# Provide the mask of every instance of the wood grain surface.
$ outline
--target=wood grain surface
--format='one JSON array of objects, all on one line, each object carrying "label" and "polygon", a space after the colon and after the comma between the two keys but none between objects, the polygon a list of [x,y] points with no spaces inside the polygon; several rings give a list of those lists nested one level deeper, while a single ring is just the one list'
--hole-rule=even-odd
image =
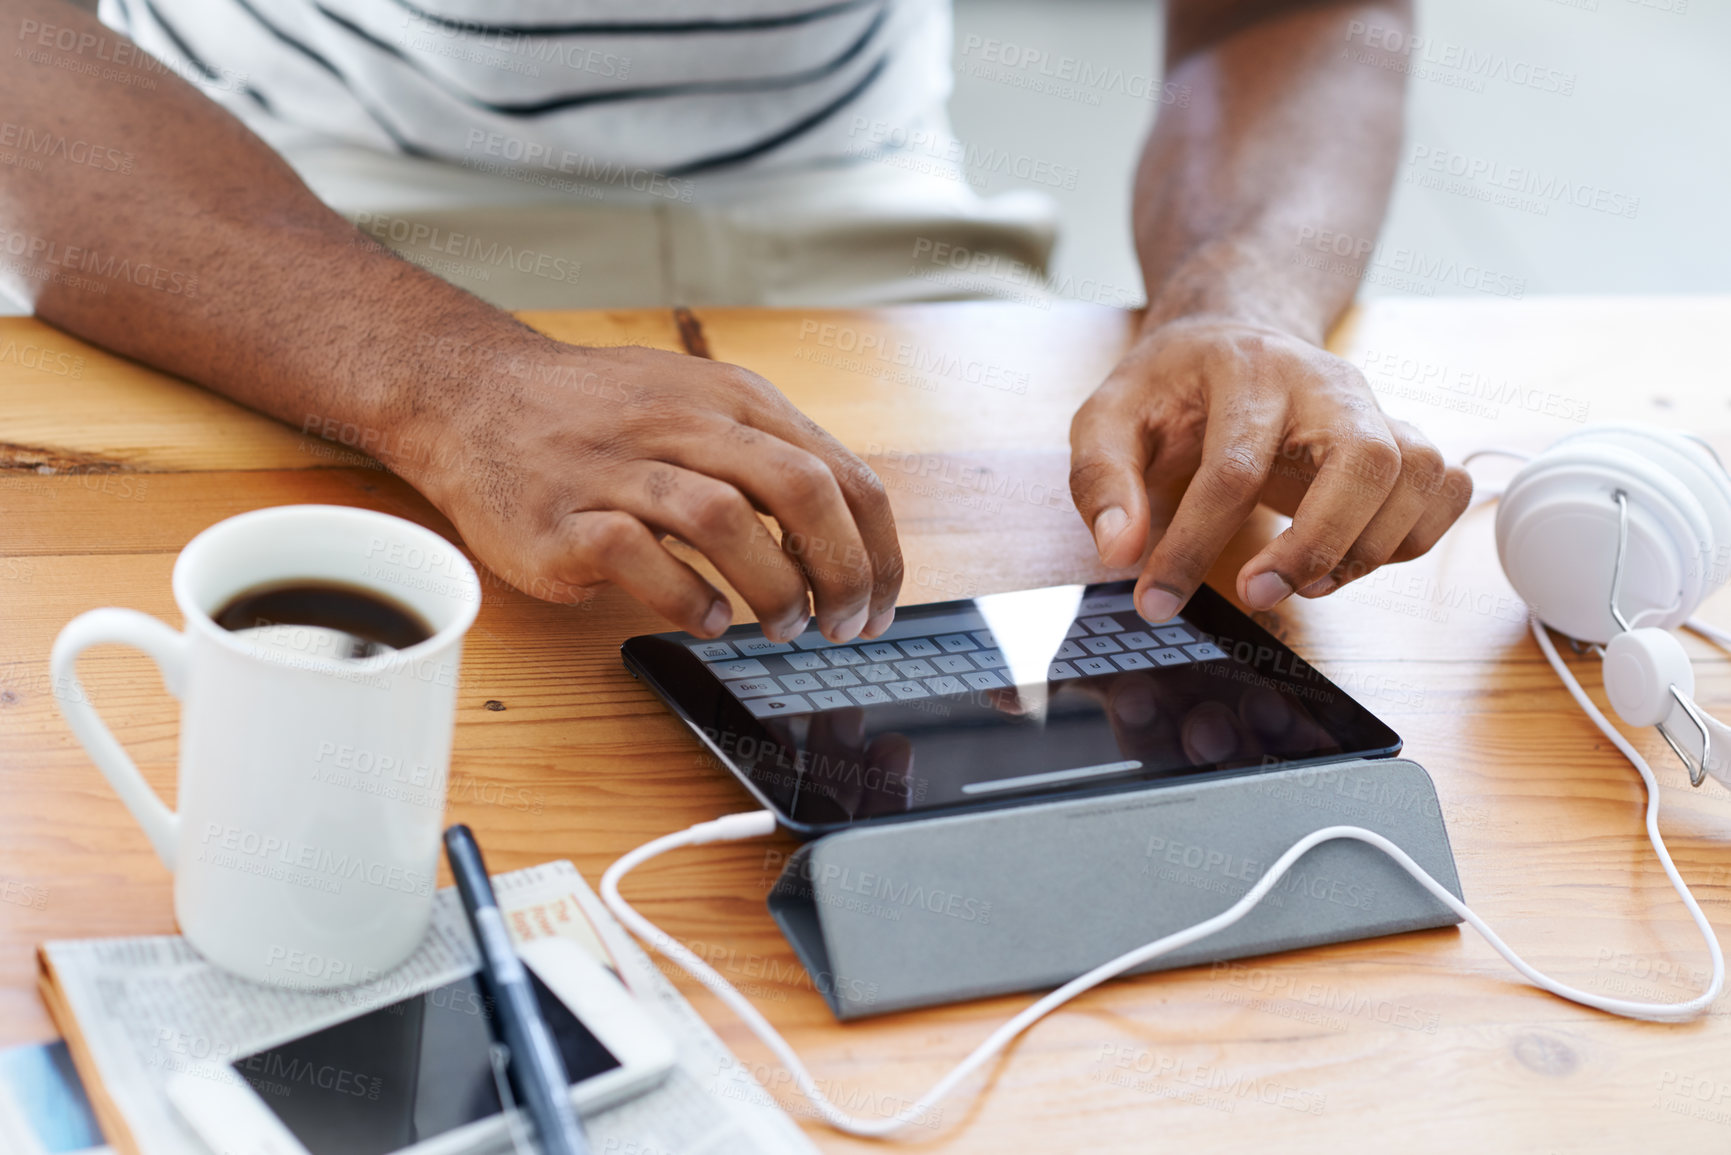
[{"label": "wood grain surface", "polygon": [[[1530,989],[1473,933],[1453,928],[1116,982],[1035,1028],[910,1136],[917,1151],[1295,1151],[1707,1152],[1731,1149],[1731,1025],[1724,1008],[1681,1027],[1614,1020]],[[48,647],[67,619],[97,605],[128,605],[179,624],[167,582],[176,552],[201,528],[243,510],[297,501],[363,505],[453,530],[408,486],[367,460],[25,319],[0,319],[0,1046],[53,1035],[34,989],[33,947],[43,939],[171,932],[170,877],[59,717],[48,688]],[[1489,505],[1477,506],[1427,558],[1374,575],[1320,602],[1295,602],[1258,618],[1391,723],[1435,779],[1469,901],[1536,965],[1568,982],[1629,997],[1682,1001],[1704,981],[1708,958],[1644,840],[1637,776],[1573,707],[1539,655],[1495,559]],[[529,322],[565,340],[694,350],[758,370],[876,467],[890,489],[908,561],[907,603],[1104,577],[1066,487],[1068,417],[1125,346],[1128,315],[1093,307],[966,304],[853,312],[719,310],[528,314]],[[475,827],[497,871],[568,856],[593,883],[614,857],[652,836],[747,805],[750,800],[618,662],[618,643],[661,623],[617,592],[575,609],[540,603],[493,581],[467,649],[448,814]],[[1333,347],[1363,369],[1388,410],[1423,427],[1452,458],[1485,446],[1530,452],[1589,421],[1642,420],[1697,432],[1731,456],[1731,392],[1721,334],[1731,330],[1731,298],[1382,301],[1351,316]],[[778,839],[685,852],[645,868],[627,887],[648,915],[713,958],[789,1037],[834,1096],[864,1114],[891,1112],[922,1091],[1028,998],[1008,997],[841,1026],[833,1021],[762,905],[790,842]],[[1630,734],[1657,766],[1671,849],[1711,920],[1731,924],[1731,795],[1713,784],[1694,791],[1655,731]],[[87,656],[81,671],[102,713],[166,800],[175,794],[176,712],[146,658],[112,647]],[[812,1123],[760,1046],[703,991],[679,979],[697,1006],[829,1151],[868,1148]],[[1731,662],[1692,638],[1706,707],[1731,711]],[[1219,590],[1275,521],[1259,516],[1214,572]],[[1474,474],[1493,488],[1511,466],[1485,459]],[[1731,624],[1731,596],[1718,595],[1703,616]],[[1596,694],[1599,674],[1590,657],[1575,666]]]}]

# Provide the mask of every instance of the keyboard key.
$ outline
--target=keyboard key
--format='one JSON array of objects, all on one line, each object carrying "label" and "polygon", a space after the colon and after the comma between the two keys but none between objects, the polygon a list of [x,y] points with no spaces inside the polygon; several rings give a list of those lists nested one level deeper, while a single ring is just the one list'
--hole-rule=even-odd
[{"label": "keyboard key", "polygon": [[1126,647],[1137,650],[1143,650],[1156,648],[1161,644],[1145,631],[1131,631],[1117,636],[1117,640]]},{"label": "keyboard key", "polygon": [[965,657],[957,655],[945,655],[934,659],[934,664],[938,670],[951,674],[958,674],[972,672],[974,668],[973,664]]},{"label": "keyboard key", "polygon": [[996,638],[992,631],[988,630],[970,631],[970,636],[982,647],[992,647],[997,645]]},{"label": "keyboard key", "polygon": [[729,643],[722,641],[701,642],[685,643],[690,651],[704,661],[718,661],[736,657],[736,652]]},{"label": "keyboard key", "polygon": [[1068,660],[1084,656],[1086,653],[1075,641],[1065,640],[1060,646],[1053,657],[1058,660]]},{"label": "keyboard key", "polygon": [[930,663],[922,659],[914,659],[896,663],[895,667],[903,678],[922,678],[934,676],[937,672]]},{"label": "keyboard key", "polygon": [[812,624],[800,635],[793,639],[792,644],[798,649],[804,651],[828,649],[834,645],[825,638],[816,626]]},{"label": "keyboard key", "polygon": [[1122,648],[1112,637],[1089,637],[1081,641],[1081,646],[1092,654],[1100,655],[1120,652]]},{"label": "keyboard key", "polygon": [[1082,624],[1095,634],[1108,634],[1120,632],[1123,628],[1121,624],[1111,617],[1100,616],[1082,619]]},{"label": "keyboard key", "polygon": [[817,691],[822,689],[822,684],[817,677],[810,673],[796,673],[781,676],[780,681],[784,689],[792,691]]},{"label": "keyboard key", "polygon": [[769,695],[777,695],[783,692],[775,679],[771,677],[738,680],[728,683],[727,688],[739,698],[748,698]]},{"label": "keyboard key", "polygon": [[948,675],[927,679],[925,684],[932,693],[938,695],[950,695],[963,694],[967,692],[967,687],[956,677]]},{"label": "keyboard key", "polygon": [[969,655],[977,665],[984,669],[1002,668],[1008,665],[1000,649],[985,649]]},{"label": "keyboard key", "polygon": [[793,669],[803,671],[812,671],[825,669],[828,665],[822,655],[814,652],[801,653],[797,652],[786,655],[784,661]]},{"label": "keyboard key", "polygon": [[887,642],[878,642],[860,646],[861,652],[874,662],[885,662],[898,660],[903,656],[894,644]]},{"label": "keyboard key", "polygon": [[824,656],[832,666],[840,667],[845,666],[854,666],[866,664],[867,659],[856,650],[849,648],[838,648],[826,652]]},{"label": "keyboard key", "polygon": [[1093,594],[1083,598],[1078,609],[1079,613],[1091,615],[1133,611],[1135,607],[1130,593],[1102,593]]},{"label": "keyboard key", "polygon": [[811,706],[804,697],[796,694],[777,697],[754,698],[744,703],[753,715],[760,718],[781,715],[807,713],[811,711]]},{"label": "keyboard key", "polygon": [[1223,659],[1229,656],[1217,646],[1212,643],[1205,642],[1200,644],[1185,646],[1185,652],[1194,658],[1201,661]]},{"label": "keyboard key", "polygon": [[756,656],[791,652],[793,648],[790,644],[774,642],[762,637],[741,639],[735,643],[741,654],[748,656]]},{"label": "keyboard key", "polygon": [[908,657],[915,658],[933,657],[941,653],[939,648],[931,639],[920,638],[907,640],[899,643],[902,650]]},{"label": "keyboard key", "polygon": [[1049,666],[1048,679],[1053,681],[1071,679],[1082,675],[1070,663],[1063,661],[1055,661]]},{"label": "keyboard key", "polygon": [[855,671],[867,682],[877,684],[895,680],[899,680],[899,676],[888,663],[875,663],[860,667]]},{"label": "keyboard key", "polygon": [[957,653],[971,651],[977,648],[973,640],[966,634],[952,634],[936,637],[936,641],[946,653]]},{"label": "keyboard key", "polygon": [[850,687],[860,685],[859,679],[851,670],[841,669],[831,669],[818,672],[818,676],[824,685],[833,688]]},{"label": "keyboard key", "polygon": [[1003,688],[1006,684],[998,675],[990,671],[978,671],[961,676],[969,687],[980,690]]},{"label": "keyboard key", "polygon": [[1089,636],[1089,632],[1083,626],[1076,622],[1072,622],[1065,635],[1067,639],[1075,639]]},{"label": "keyboard key", "polygon": [[868,685],[848,690],[850,694],[859,705],[873,705],[893,701],[892,696],[879,686]]},{"label": "keyboard key", "polygon": [[761,662],[754,659],[737,659],[730,661],[722,661],[709,664],[708,668],[716,677],[725,680],[768,676],[768,671]]},{"label": "keyboard key", "polygon": [[1158,640],[1168,645],[1183,645],[1196,640],[1191,632],[1182,626],[1173,626],[1153,631]]},{"label": "keyboard key", "polygon": [[1147,657],[1140,653],[1132,651],[1112,655],[1112,660],[1122,669],[1127,671],[1131,670],[1151,668],[1153,664]]},{"label": "keyboard key", "polygon": [[908,700],[925,698],[930,696],[926,688],[916,681],[899,681],[888,683],[885,688],[899,700]]},{"label": "keyboard key", "polygon": [[1160,666],[1169,666],[1188,663],[1192,660],[1188,655],[1176,649],[1170,648],[1163,648],[1150,652],[1148,656]]},{"label": "keyboard key", "polygon": [[809,696],[814,705],[824,710],[830,710],[844,708],[852,708],[854,703],[846,694],[839,690],[826,690],[812,692]]},{"label": "keyboard key", "polygon": [[1098,675],[1111,674],[1117,672],[1115,666],[1109,661],[1100,657],[1089,657],[1078,660],[1075,665],[1085,675]]}]

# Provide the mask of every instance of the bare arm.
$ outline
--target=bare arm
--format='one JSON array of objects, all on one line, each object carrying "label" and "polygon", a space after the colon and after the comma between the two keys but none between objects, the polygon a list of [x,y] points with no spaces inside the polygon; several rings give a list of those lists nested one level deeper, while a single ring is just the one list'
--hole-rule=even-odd
[{"label": "bare arm", "polygon": [[[87,340],[180,375],[306,430],[359,428],[361,444],[437,503],[487,564],[518,586],[553,600],[577,600],[613,580],[684,628],[711,635],[728,623],[727,599],[660,545],[661,535],[677,535],[710,558],[775,636],[799,630],[813,604],[820,626],[837,638],[881,631],[889,622],[902,568],[883,487],[861,462],[795,410],[769,383],[735,367],[641,349],[585,349],[554,341],[375,245],[319,201],[271,149],[193,88],[136,56],[122,37],[60,0],[0,0],[0,137],[24,163],[0,164],[0,283],[32,303],[38,316]],[[829,548],[821,566],[783,550],[758,521],[754,506]],[[65,66],[100,61],[107,77]]]},{"label": "bare arm", "polygon": [[[84,13],[56,0],[2,0],[4,52],[45,53],[46,61],[12,57],[0,77],[0,101],[24,155],[40,155],[41,168],[0,167],[0,227],[8,232],[4,284],[33,304],[38,316],[84,339],[193,380],[298,426],[308,413],[330,414],[366,427],[381,427],[443,389],[460,388],[436,365],[416,365],[389,338],[418,327],[468,340],[518,340],[524,330],[512,319],[368,243],[306,188],[285,162],[230,115],[169,73],[129,61],[107,66],[134,81],[81,76],[64,64],[98,62],[97,48],[68,52],[55,46],[73,35],[95,38],[105,55],[126,54],[125,40]],[[118,169],[72,161],[73,144],[122,155]]]},{"label": "bare arm", "polygon": [[1177,102],[1162,109],[1138,167],[1134,230],[1150,304],[1131,352],[1078,414],[1072,430],[1073,490],[1107,563],[1127,566],[1149,552],[1138,587],[1138,607],[1157,621],[1177,612],[1259,500],[1294,516],[1293,525],[1244,566],[1237,579],[1241,598],[1266,609],[1293,592],[1318,597],[1386,562],[1422,554],[1458,516],[1470,497],[1470,482],[1411,427],[1384,417],[1357,369],[1319,349],[1330,326],[1350,303],[1385,210],[1401,138],[1405,76],[1369,28],[1411,30],[1407,0],[1303,3],[1298,0],[1170,0],[1167,30],[1167,78]]}]

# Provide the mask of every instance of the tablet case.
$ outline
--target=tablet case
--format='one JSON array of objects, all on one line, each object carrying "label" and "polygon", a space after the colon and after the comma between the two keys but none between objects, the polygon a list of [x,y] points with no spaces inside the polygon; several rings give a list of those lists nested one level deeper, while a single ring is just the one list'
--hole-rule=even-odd
[{"label": "tablet case", "polygon": [[[837,1018],[846,1020],[998,994],[1056,987],[1112,958],[1225,910],[1296,840],[1327,825],[1359,825],[1386,835],[1458,897],[1462,893],[1435,789],[1425,769],[1407,759],[1376,759],[1268,770],[1124,793],[929,819],[861,826],[808,843],[791,857],[768,899],[769,909]],[[1454,924],[1461,921],[1380,851],[1360,842],[1337,839],[1309,850],[1260,905],[1234,926],[1135,969],[1137,973]]]}]

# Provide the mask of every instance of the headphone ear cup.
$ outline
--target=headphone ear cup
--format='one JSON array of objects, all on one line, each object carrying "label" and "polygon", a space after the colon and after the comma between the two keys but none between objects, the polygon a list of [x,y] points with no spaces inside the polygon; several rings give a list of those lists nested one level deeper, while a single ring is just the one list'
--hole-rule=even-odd
[{"label": "headphone ear cup", "polygon": [[1669,690],[1674,684],[1685,697],[1692,697],[1695,686],[1691,664],[1680,642],[1672,632],[1656,628],[1642,628],[1619,633],[1606,645],[1602,667],[1605,691],[1612,706],[1625,723],[1637,727],[1654,726],[1666,720],[1676,704]]},{"label": "headphone ear cup", "polygon": [[1681,624],[1711,589],[1700,561],[1702,549],[1716,534],[1708,512],[1675,473],[1649,455],[1621,443],[1626,433],[1616,427],[1574,435],[1546,450],[1515,475],[1505,490],[1496,515],[1496,542],[1509,582],[1543,622],[1577,639],[1604,642],[1620,631],[1610,612],[1610,594],[1617,553],[1619,517],[1617,494],[1623,494],[1628,508],[1628,530],[1618,608],[1630,619],[1667,628]]},{"label": "headphone ear cup", "polygon": [[1706,443],[1676,432],[1644,424],[1621,424],[1595,427],[1563,439],[1554,448],[1587,438],[1598,445],[1610,445],[1636,452],[1677,479],[1697,503],[1710,528],[1692,561],[1702,573],[1702,600],[1724,584],[1731,569],[1731,474]]}]

